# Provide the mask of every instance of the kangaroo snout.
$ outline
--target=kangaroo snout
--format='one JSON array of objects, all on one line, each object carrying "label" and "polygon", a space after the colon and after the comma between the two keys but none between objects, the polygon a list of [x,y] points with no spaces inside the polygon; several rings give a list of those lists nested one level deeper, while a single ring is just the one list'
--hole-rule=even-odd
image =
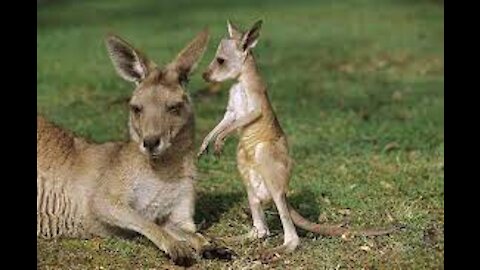
[{"label": "kangaroo snout", "polygon": [[150,136],[152,137],[148,137],[143,140],[143,144],[144,148],[148,150],[151,153],[153,153],[155,150],[160,144],[160,137],[158,136]]},{"label": "kangaroo snout", "polygon": [[202,75],[203,79],[208,82],[210,82],[210,78],[211,72],[212,71],[208,70],[202,73]]},{"label": "kangaroo snout", "polygon": [[140,150],[145,154],[151,157],[152,158],[156,158],[163,154],[164,153],[166,149],[170,147],[171,143],[168,139],[159,135],[151,135],[145,137],[140,145]]}]

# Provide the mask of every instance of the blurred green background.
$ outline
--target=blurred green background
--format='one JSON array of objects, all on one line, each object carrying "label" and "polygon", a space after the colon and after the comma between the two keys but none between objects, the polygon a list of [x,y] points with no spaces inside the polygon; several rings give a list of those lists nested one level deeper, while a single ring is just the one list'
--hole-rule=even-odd
[{"label": "blurred green background", "polygon": [[[200,261],[193,269],[378,269],[442,269],[444,246],[444,173],[444,60],[443,1],[381,0],[253,1],[201,1],[52,0],[37,2],[37,95],[38,111],[68,129],[99,142],[127,138],[126,120],[128,111],[124,101],[131,93],[134,87],[116,76],[103,44],[105,34],[112,32],[124,37],[159,64],[168,63],[198,31],[207,26],[211,33],[209,48],[189,86],[195,104],[197,123],[197,145],[222,116],[227,101],[228,84],[217,95],[201,98],[195,95],[205,84],[198,75],[212,58],[219,40],[226,34],[226,20],[231,19],[244,30],[260,18],[264,20],[260,40],[255,50],[260,70],[269,86],[269,94],[280,122],[288,136],[295,164],[289,196],[291,202],[302,214],[314,221],[338,222],[348,218],[351,227],[378,226],[397,221],[407,225],[407,231],[395,235],[373,238],[357,237],[353,239],[325,238],[301,231],[301,245],[297,251],[275,263],[263,266],[254,258],[259,249],[280,244],[283,235],[277,235],[261,243],[235,243],[230,246],[240,255],[237,260],[230,262]],[[235,159],[236,137],[227,141],[222,158],[207,157],[199,161],[200,177],[196,221],[207,235],[225,237],[247,232],[251,223],[245,192],[236,170]],[[111,239],[38,241],[38,269],[171,269],[175,268],[148,240],[139,237],[132,239]],[[281,223],[272,207],[266,214],[273,233],[281,233]]]}]

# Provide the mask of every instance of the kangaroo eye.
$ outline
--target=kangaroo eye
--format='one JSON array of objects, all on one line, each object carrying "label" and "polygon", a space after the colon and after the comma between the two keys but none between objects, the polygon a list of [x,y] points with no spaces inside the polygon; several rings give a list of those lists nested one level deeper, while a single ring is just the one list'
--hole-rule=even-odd
[{"label": "kangaroo eye", "polygon": [[178,78],[180,84],[185,87],[188,84],[189,80],[189,79],[186,73],[181,73]]},{"label": "kangaroo eye", "polygon": [[220,58],[220,57],[216,59],[217,63],[221,65],[223,65],[225,61],[225,59],[224,58]]},{"label": "kangaroo eye", "polygon": [[175,104],[167,106],[167,111],[171,113],[178,114],[179,114],[183,106],[183,103],[178,103],[176,104]]},{"label": "kangaroo eye", "polygon": [[140,114],[142,111],[142,107],[141,107],[137,105],[130,105],[131,109],[132,112],[136,115]]}]

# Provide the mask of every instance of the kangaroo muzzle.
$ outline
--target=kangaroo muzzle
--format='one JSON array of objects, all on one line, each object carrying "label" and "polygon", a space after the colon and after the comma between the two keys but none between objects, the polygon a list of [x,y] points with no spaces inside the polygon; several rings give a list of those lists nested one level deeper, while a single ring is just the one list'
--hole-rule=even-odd
[{"label": "kangaroo muzzle", "polygon": [[155,148],[157,148],[160,144],[160,138],[156,136],[152,137],[149,137],[144,139],[143,144],[144,148],[150,152],[154,152]]},{"label": "kangaroo muzzle", "polygon": [[143,140],[140,146],[141,151],[145,154],[150,156],[154,158],[158,157],[165,152],[165,150],[172,144],[167,140],[159,136],[148,136],[143,139]]},{"label": "kangaroo muzzle", "polygon": [[211,82],[210,75],[211,77],[211,70],[208,70],[202,73],[202,75],[203,79],[208,82]]}]

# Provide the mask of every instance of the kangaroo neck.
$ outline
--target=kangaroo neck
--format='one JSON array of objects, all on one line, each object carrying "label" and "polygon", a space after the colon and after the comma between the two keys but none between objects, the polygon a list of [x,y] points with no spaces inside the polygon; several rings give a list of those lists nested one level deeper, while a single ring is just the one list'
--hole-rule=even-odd
[{"label": "kangaroo neck", "polygon": [[265,85],[260,75],[257,67],[256,62],[251,52],[249,52],[246,58],[240,74],[237,79],[238,83],[242,85],[244,89],[251,91],[265,91]]}]

